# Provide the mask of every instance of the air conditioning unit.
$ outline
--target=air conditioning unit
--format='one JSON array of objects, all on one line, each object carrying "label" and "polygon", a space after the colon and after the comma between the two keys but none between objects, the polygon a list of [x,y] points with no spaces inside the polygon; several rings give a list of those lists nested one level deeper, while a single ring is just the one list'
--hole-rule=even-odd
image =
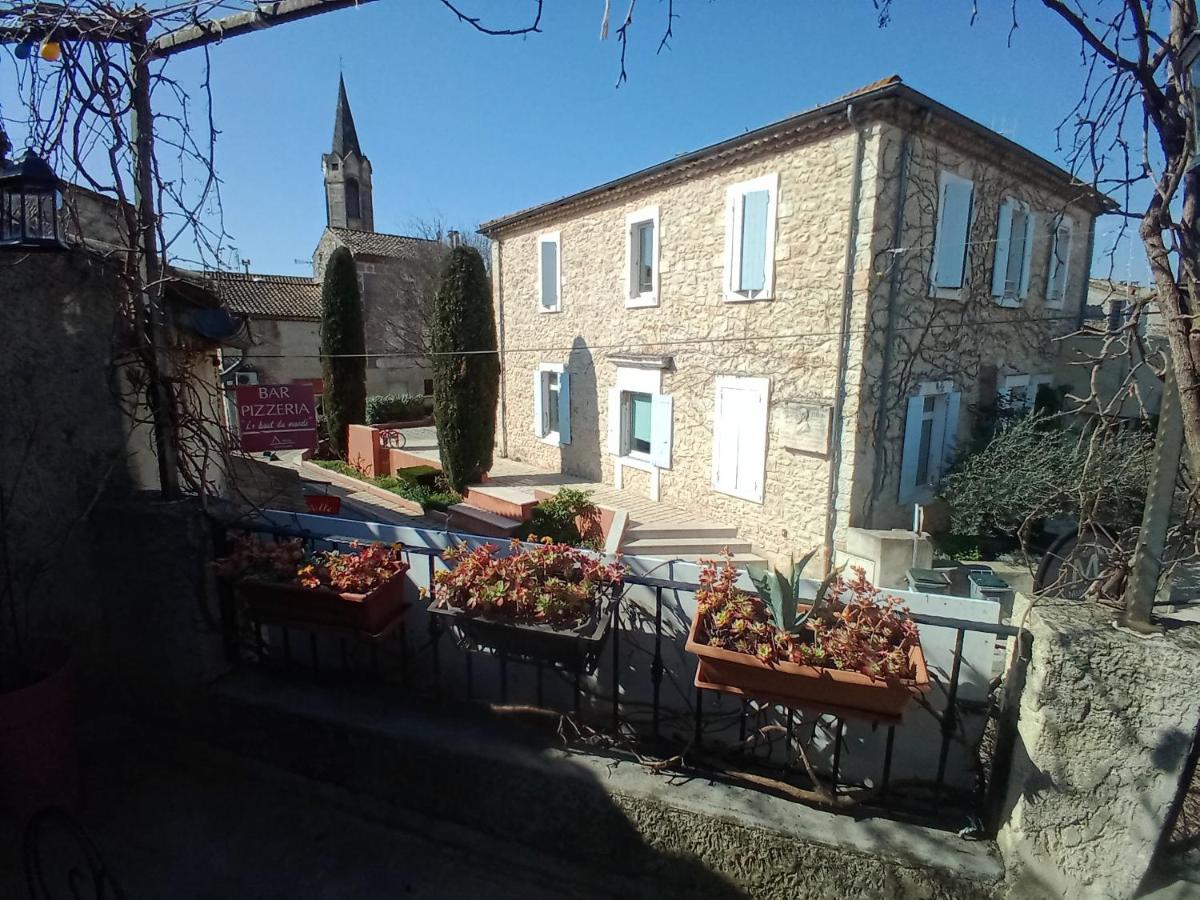
[{"label": "air conditioning unit", "polygon": [[235,385],[257,385],[259,382],[259,377],[257,372],[249,371],[240,371],[235,373]]}]

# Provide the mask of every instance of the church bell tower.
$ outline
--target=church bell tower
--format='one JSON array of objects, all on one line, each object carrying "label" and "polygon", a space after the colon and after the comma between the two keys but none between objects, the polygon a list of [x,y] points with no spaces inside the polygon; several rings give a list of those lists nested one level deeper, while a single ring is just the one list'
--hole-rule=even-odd
[{"label": "church bell tower", "polygon": [[339,88],[331,153],[323,154],[322,161],[326,194],[328,226],[367,231],[374,231],[371,163],[361,151],[343,79],[339,75]]}]

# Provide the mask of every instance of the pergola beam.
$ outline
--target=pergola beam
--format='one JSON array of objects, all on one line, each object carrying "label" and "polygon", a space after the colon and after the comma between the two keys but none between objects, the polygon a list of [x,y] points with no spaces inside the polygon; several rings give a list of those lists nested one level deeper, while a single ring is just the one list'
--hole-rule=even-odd
[{"label": "pergola beam", "polygon": [[375,0],[278,0],[275,2],[258,4],[255,9],[233,14],[217,19],[206,20],[165,33],[151,41],[149,51],[152,57],[164,58],[183,51],[222,41],[226,39],[348,7],[364,5]]}]

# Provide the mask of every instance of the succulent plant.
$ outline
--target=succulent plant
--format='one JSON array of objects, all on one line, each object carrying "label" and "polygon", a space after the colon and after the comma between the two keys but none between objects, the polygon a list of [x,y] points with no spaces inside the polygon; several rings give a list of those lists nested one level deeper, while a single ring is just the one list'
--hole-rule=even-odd
[{"label": "succulent plant", "polygon": [[[845,565],[833,567],[820,584],[814,596],[810,598],[801,596],[803,570],[818,552],[816,547],[797,561],[792,557],[790,567],[790,576],[775,569],[759,577],[750,576],[759,596],[770,610],[777,628],[793,635],[798,635],[810,619],[822,617],[828,590],[841,574]],[[802,601],[810,605],[802,615],[797,611]]]}]

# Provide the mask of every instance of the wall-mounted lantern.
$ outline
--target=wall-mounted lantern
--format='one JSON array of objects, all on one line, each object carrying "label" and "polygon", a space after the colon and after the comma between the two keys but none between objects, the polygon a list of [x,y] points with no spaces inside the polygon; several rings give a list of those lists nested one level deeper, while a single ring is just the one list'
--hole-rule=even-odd
[{"label": "wall-mounted lantern", "polygon": [[0,249],[18,252],[59,251],[67,249],[61,234],[61,195],[58,179],[48,164],[31,150],[27,150],[19,159],[0,165]]}]

